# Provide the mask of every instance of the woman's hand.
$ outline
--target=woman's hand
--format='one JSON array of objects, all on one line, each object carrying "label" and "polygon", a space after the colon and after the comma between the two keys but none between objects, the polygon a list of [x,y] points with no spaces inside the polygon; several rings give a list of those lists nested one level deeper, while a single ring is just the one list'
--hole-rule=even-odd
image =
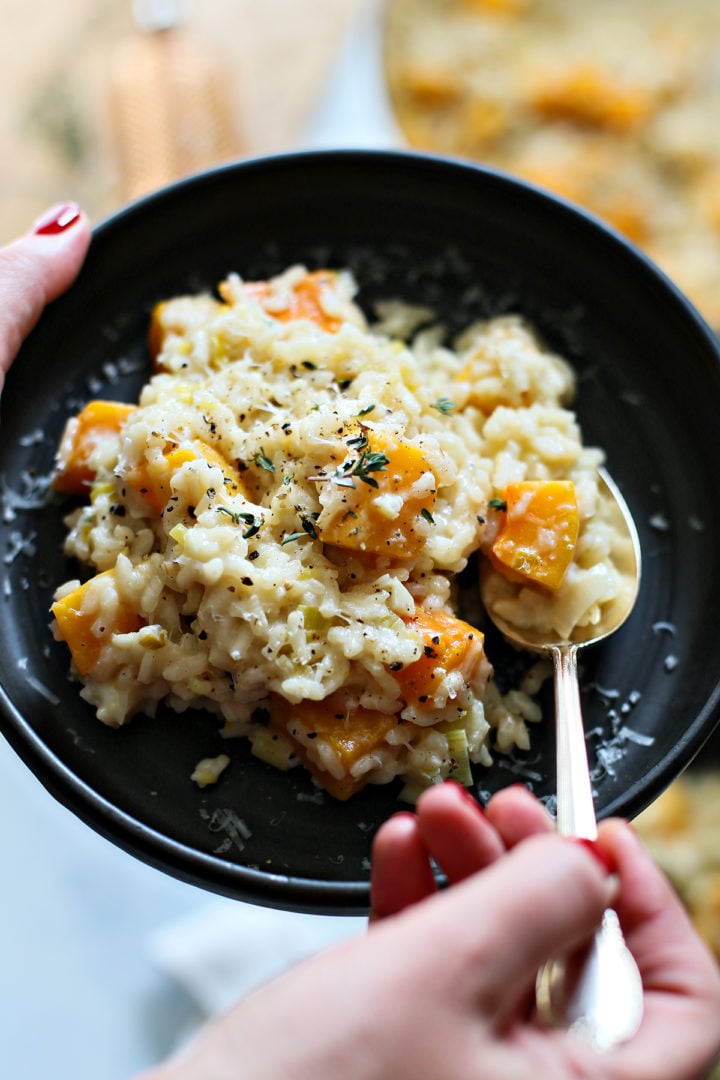
[{"label": "woman's hand", "polygon": [[[696,934],[678,898],[626,822],[615,820],[601,824],[594,852],[614,872],[619,888],[611,904],[618,913],[627,943],[640,967],[645,994],[644,1019],[638,1035],[624,1046],[599,1056],[561,1033],[538,1030],[532,1020],[532,986],[526,982],[527,1001],[512,1013],[512,1025],[501,1038],[536,1045],[544,1040],[546,1051],[556,1054],[554,1075],[682,1080],[701,1076],[720,1048],[720,977],[717,966]],[[453,785],[443,785],[428,792],[420,799],[416,815],[398,814],[382,827],[375,841],[373,883],[373,921],[379,921],[433,895],[438,890],[428,860],[435,859],[451,883],[459,882],[511,852],[519,852],[528,838],[551,831],[550,818],[525,788],[512,787],[492,798],[485,814],[467,794]],[[516,886],[524,891],[525,921],[532,923],[531,945],[542,943],[547,912],[538,906],[537,883],[529,880]],[[500,1018],[508,1008],[504,1000],[517,1001],[517,955],[505,966],[509,982],[498,981],[495,1003]],[[528,944],[512,929],[497,952],[516,953]],[[565,906],[558,888],[555,902],[550,897],[549,904]],[[554,860],[548,860],[547,877],[554,879]],[[540,963],[552,955],[553,949],[543,948]],[[573,1072],[570,1064],[580,1065],[580,1073]],[[556,844],[569,843],[556,836]]]},{"label": "woman's hand", "polygon": [[46,304],[55,299],[72,284],[83,262],[90,240],[90,228],[86,218],[75,204],[63,202],[40,217],[29,233],[0,249],[0,386],[24,339],[36,323]]},{"label": "woman's hand", "polygon": [[[492,799],[486,815],[456,784],[434,787],[420,799],[416,814],[399,813],[379,831],[374,849],[373,923],[369,934],[309,960],[262,988],[205,1029],[183,1057],[146,1076],[145,1080],[327,1080],[574,1080],[688,1080],[699,1076],[719,1047],[720,981],[715,965],[690,926],[674,894],[624,823],[604,824],[596,849],[555,835],[542,807],[523,789],[511,788]],[[532,1019],[535,972],[546,958],[587,941],[609,902],[614,904],[642,971],[646,992],[646,1014],[640,1034],[627,1045],[601,1055],[563,1032],[543,1030]],[[442,866],[453,887],[438,892],[430,867],[431,857]]]}]

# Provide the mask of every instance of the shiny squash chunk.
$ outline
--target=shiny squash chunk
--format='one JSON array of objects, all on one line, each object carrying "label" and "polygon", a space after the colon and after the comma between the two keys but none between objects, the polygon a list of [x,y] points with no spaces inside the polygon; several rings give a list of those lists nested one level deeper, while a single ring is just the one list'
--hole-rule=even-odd
[{"label": "shiny squash chunk", "polygon": [[144,459],[140,464],[129,469],[125,476],[125,483],[137,493],[159,514],[164,511],[172,494],[171,479],[186,462],[202,460],[222,470],[225,481],[225,492],[229,495],[246,494],[238,471],[213,447],[199,439],[195,439],[187,445],[175,445],[168,447],[162,455]]},{"label": "shiny squash chunk", "polygon": [[283,322],[301,319],[306,319],[316,324],[325,331],[335,332],[341,327],[341,320],[326,311],[323,302],[323,294],[333,289],[336,275],[324,269],[307,273],[288,293],[286,306],[280,307],[270,284],[264,281],[246,282],[242,285],[245,293],[258,301],[273,318]]},{"label": "shiny squash chunk", "polygon": [[227,305],[209,296],[199,297],[182,296],[159,302],[153,307],[148,328],[147,343],[151,362],[154,370],[165,370],[161,354],[168,341],[172,338],[183,339],[190,335],[195,327],[204,327],[208,320],[227,309]]},{"label": "shiny squash chunk", "polygon": [[524,13],[528,5],[529,0],[464,0],[465,6],[471,10],[486,15],[493,15],[514,17]]},{"label": "shiny squash chunk", "polygon": [[58,640],[62,640],[68,645],[77,671],[85,677],[90,674],[100,658],[104,648],[111,643],[113,635],[136,632],[145,624],[145,620],[134,610],[119,599],[114,583],[114,570],[109,570],[95,576],[54,602],[50,608],[55,620],[54,632]]},{"label": "shiny squash chunk", "polygon": [[581,65],[552,79],[543,80],[530,95],[530,105],[540,114],[548,120],[568,121],[597,128],[605,128],[621,132],[631,131],[649,117],[653,107],[653,100],[650,94],[639,88],[619,86],[610,74],[606,74],[591,65]]},{"label": "shiny squash chunk", "polygon": [[92,464],[93,456],[103,440],[117,436],[136,406],[120,402],[96,400],[90,402],[74,417],[70,418],[66,424],[57,452],[54,472],[51,479],[51,487],[60,493],[80,495],[87,494],[95,478],[95,469]]},{"label": "shiny squash chunk", "polygon": [[419,607],[414,616],[406,620],[406,625],[420,635],[424,651],[419,658],[402,669],[393,673],[400,686],[403,697],[408,704],[423,705],[431,702],[447,673],[460,670],[466,684],[470,683],[485,660],[484,647],[484,635],[470,624],[443,610],[429,610]]},{"label": "shiny squash chunk", "polygon": [[432,516],[436,495],[436,484],[427,459],[421,449],[401,439],[372,434],[366,446],[337,469],[321,498],[324,507],[317,522],[318,534],[322,542],[342,548],[397,559],[412,559],[419,553],[432,526]]},{"label": "shiny squash chunk", "polygon": [[[273,698],[270,708],[270,726],[290,738],[299,759],[322,787],[338,800],[344,801],[364,787],[367,781],[364,777],[353,778],[350,770],[360,759],[378,749],[383,743],[387,734],[397,722],[396,716],[358,707],[349,710],[342,695],[335,694],[321,701],[303,701],[297,705],[290,705],[282,698]],[[324,767],[316,745],[319,740],[326,744],[338,768],[344,775],[339,777]]]},{"label": "shiny squash chunk", "polygon": [[570,481],[524,481],[508,484],[503,495],[505,505],[499,530],[491,548],[490,557],[496,568],[514,580],[527,581],[551,590],[557,590],[561,585],[574,556],[579,528],[579,514],[574,484]]},{"label": "shiny squash chunk", "polygon": [[430,62],[408,64],[403,72],[403,91],[419,105],[428,107],[443,106],[455,103],[461,99],[463,92],[463,83],[457,72],[452,66]]}]

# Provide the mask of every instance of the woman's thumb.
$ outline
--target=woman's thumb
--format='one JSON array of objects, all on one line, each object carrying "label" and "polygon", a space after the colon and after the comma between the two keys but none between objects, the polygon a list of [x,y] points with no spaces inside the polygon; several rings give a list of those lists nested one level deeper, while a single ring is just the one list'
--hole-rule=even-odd
[{"label": "woman's thumb", "polygon": [[0,249],[0,383],[7,372],[24,339],[34,326],[47,303],[55,299],[71,285],[80,270],[90,241],[90,226],[82,211],[74,203],[63,203],[52,208],[36,221],[31,232]]}]

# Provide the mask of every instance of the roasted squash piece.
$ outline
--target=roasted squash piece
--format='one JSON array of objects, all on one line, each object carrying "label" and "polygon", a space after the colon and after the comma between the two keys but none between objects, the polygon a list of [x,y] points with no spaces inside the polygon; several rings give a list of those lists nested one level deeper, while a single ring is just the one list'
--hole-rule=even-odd
[{"label": "roasted squash piece", "polygon": [[502,512],[503,518],[497,535],[491,547],[490,558],[497,569],[516,580],[531,582],[551,590],[559,588],[573,559],[579,528],[579,514],[574,484],[570,481],[522,481],[507,485],[503,494],[505,508]]},{"label": "roasted squash piece", "polygon": [[220,301],[209,296],[183,296],[159,302],[153,308],[149,322],[147,338],[148,349],[153,369],[157,371],[162,370],[164,366],[161,361],[161,353],[168,340],[173,337],[182,338],[191,333],[194,327],[205,325],[208,320],[228,307]]},{"label": "roasted squash piece", "polygon": [[408,627],[418,632],[423,644],[423,653],[419,658],[402,669],[393,673],[400,686],[405,701],[409,704],[423,705],[427,702],[431,703],[442,681],[449,672],[458,670],[462,672],[466,684],[470,682],[484,660],[484,635],[470,624],[443,610],[430,610],[419,607],[412,618],[405,620]]},{"label": "roasted squash piece", "polygon": [[341,327],[341,320],[325,311],[323,304],[323,293],[333,288],[335,276],[331,271],[317,270],[306,274],[288,293],[287,306],[278,307],[269,282],[261,281],[243,283],[245,293],[257,300],[273,318],[286,322],[298,319],[307,319],[329,332],[335,332]]},{"label": "roasted squash piece", "polygon": [[436,495],[435,481],[427,459],[421,449],[402,439],[372,433],[362,448],[337,469],[321,498],[324,507],[317,522],[318,536],[325,543],[374,555],[385,555],[394,559],[412,559],[418,554],[432,526],[432,516]]},{"label": "roasted squash piece", "polygon": [[125,476],[125,483],[144,498],[156,513],[161,513],[165,509],[172,494],[171,482],[172,476],[188,461],[202,460],[221,469],[225,479],[225,491],[229,496],[246,492],[236,468],[232,465],[213,447],[199,439],[193,439],[188,445],[170,445],[162,455],[144,459],[140,464],[129,469]]},{"label": "roasted squash piece", "polygon": [[654,103],[651,95],[641,88],[618,85],[611,74],[602,72],[590,64],[584,64],[552,78],[541,80],[531,93],[529,103],[533,109],[547,119],[565,121],[624,132],[633,130],[650,115]]},{"label": "roasted squash piece", "polygon": [[97,400],[88,403],[78,414],[67,421],[56,456],[55,468],[51,480],[53,490],[67,494],[87,494],[95,476],[95,470],[91,464],[94,453],[103,440],[117,435],[136,406],[120,402]]},{"label": "roasted squash piece", "polygon": [[465,6],[481,14],[514,17],[520,15],[525,11],[528,5],[528,0],[464,0]]},{"label": "roasted squash piece", "polygon": [[413,99],[417,104],[429,107],[444,106],[459,101],[463,93],[463,82],[456,69],[451,65],[430,61],[415,62],[407,65],[402,73],[402,84],[404,93]]},{"label": "roasted squash piece", "polygon": [[[362,757],[378,749],[383,743],[388,732],[397,722],[397,717],[376,711],[357,707],[349,710],[342,694],[334,694],[321,701],[304,701],[294,706],[278,696],[274,696],[270,705],[270,726],[289,737],[302,764],[333,797],[343,801],[364,787],[367,781],[363,776],[354,778],[349,771]],[[343,778],[336,776],[321,764],[321,756],[316,749],[318,738],[328,745],[336,762],[344,772]]]},{"label": "roasted squash piece", "polygon": [[145,620],[135,611],[120,600],[114,587],[114,570],[108,570],[93,577],[52,604],[51,611],[55,619],[55,636],[68,645],[76,668],[81,675],[88,676],[100,658],[102,651],[111,641],[114,635],[133,632],[145,625]]}]

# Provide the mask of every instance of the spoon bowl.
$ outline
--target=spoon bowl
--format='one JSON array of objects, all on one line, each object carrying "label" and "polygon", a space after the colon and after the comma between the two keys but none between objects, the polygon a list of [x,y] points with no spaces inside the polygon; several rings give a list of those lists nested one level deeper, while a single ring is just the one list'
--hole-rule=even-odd
[{"label": "spoon bowl", "polygon": [[[498,572],[486,563],[480,585],[488,616],[508,640],[518,647],[550,656],[553,662],[556,715],[557,830],[562,835],[593,839],[597,836],[597,824],[587,755],[577,672],[577,650],[601,641],[624,624],[633,607],[639,589],[641,562],[639,538],[630,511],[612,479],[604,469],[599,469],[599,513],[619,539],[613,546],[613,562],[621,583],[615,598],[602,609],[599,620],[592,625],[575,627],[565,638],[548,637],[541,629],[516,626],[494,611],[492,579]],[[608,910],[583,957],[559,958],[548,961],[537,975],[536,992],[537,1011],[542,1022],[568,1029],[603,1050],[633,1037],[642,1017],[642,983],[635,961],[626,946],[615,911]]]},{"label": "spoon bowl", "polygon": [[614,599],[602,608],[600,620],[591,624],[576,626],[566,637],[548,636],[544,630],[528,626],[519,627],[495,610],[493,596],[489,588],[491,578],[497,573],[486,562],[481,584],[484,602],[488,615],[506,639],[521,648],[548,654],[553,648],[566,649],[571,646],[577,648],[598,643],[618,629],[630,615],[638,594],[641,570],[641,557],[638,533],[630,511],[617,486],[607,471],[601,466],[598,470],[599,488],[599,503],[597,512],[617,537],[613,545],[612,560],[621,580],[621,585]]}]

